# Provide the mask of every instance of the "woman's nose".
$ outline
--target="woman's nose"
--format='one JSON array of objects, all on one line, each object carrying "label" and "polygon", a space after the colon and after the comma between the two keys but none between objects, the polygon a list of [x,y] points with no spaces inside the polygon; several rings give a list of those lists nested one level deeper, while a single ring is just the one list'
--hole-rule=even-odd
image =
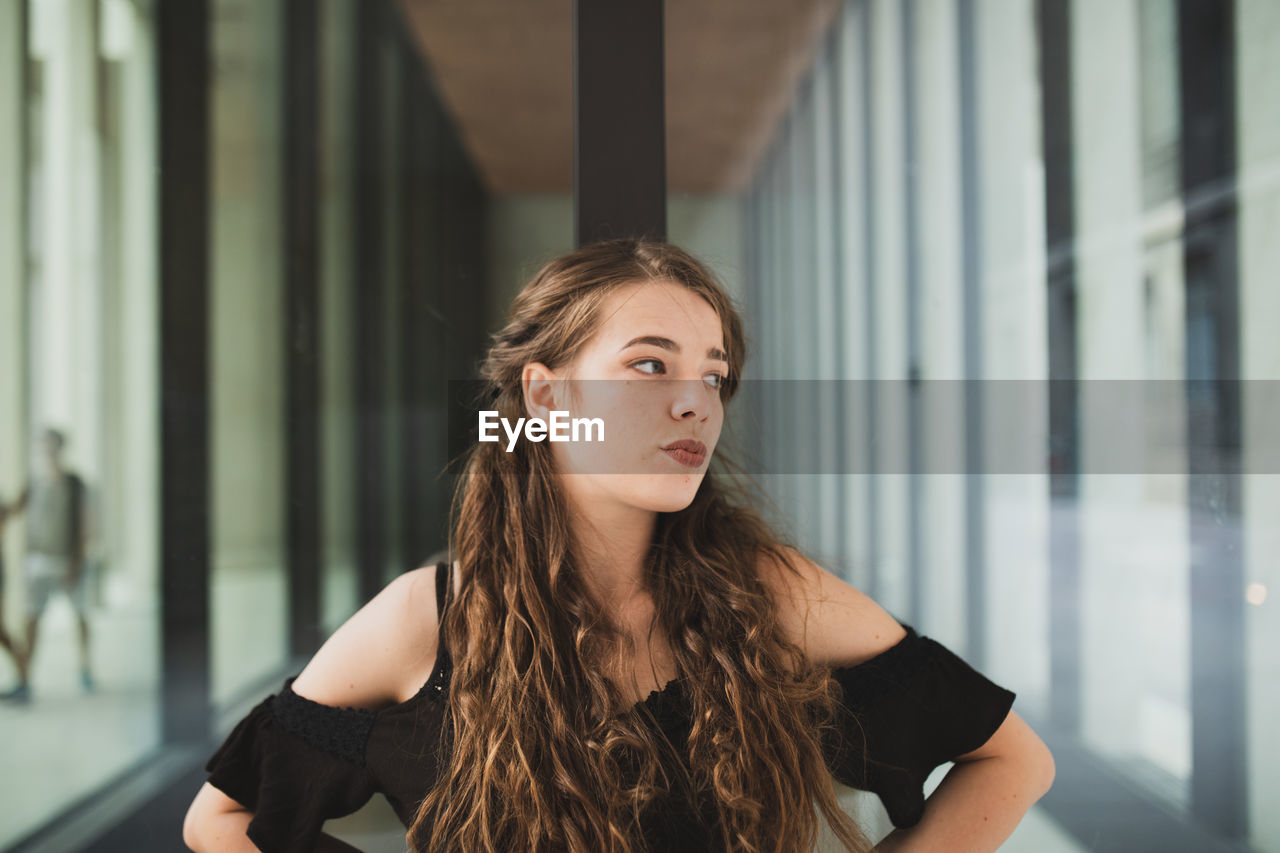
[{"label": "woman's nose", "polygon": [[703,420],[708,417],[712,403],[709,393],[718,393],[700,380],[672,380],[676,387],[671,414],[678,420],[685,420],[690,419]]}]

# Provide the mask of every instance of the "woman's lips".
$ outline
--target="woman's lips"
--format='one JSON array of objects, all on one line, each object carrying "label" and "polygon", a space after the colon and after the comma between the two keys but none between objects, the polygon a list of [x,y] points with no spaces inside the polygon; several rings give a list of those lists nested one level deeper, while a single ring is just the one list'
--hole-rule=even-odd
[{"label": "woman's lips", "polygon": [[706,459],[707,451],[706,445],[699,441],[690,439],[684,439],[662,447],[663,451],[683,465],[694,468],[701,466]]}]

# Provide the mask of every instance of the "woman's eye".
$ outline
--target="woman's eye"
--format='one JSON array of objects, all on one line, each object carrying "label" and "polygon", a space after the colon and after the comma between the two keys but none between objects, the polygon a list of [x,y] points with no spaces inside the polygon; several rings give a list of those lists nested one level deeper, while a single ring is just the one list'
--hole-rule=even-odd
[{"label": "woman's eye", "polygon": [[[642,372],[651,374],[665,372],[665,369],[662,362],[657,359],[645,359],[633,363],[631,367],[638,369]],[[655,365],[658,369],[653,371],[642,369],[640,365]]]},{"label": "woman's eye", "polygon": [[[630,367],[651,375],[664,374],[666,370],[662,361],[658,359],[643,359],[632,363]],[[703,380],[714,389],[720,389],[727,378],[725,375],[713,372],[705,375]]]}]

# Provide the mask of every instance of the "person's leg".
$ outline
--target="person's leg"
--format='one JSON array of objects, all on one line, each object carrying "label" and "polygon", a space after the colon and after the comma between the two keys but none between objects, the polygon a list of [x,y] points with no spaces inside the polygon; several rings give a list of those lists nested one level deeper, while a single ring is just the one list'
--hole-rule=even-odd
[{"label": "person's leg", "polygon": [[0,644],[12,658],[17,653],[6,627],[5,590],[6,578],[6,568],[2,551],[4,541],[0,538]]},{"label": "person's leg", "polygon": [[81,685],[84,690],[92,690],[94,686],[94,681],[91,674],[89,647],[89,627],[86,615],[82,613],[78,614],[81,665],[80,678]]},{"label": "person's leg", "polygon": [[29,678],[38,632],[40,613],[34,612],[27,615],[25,630],[25,646],[20,669],[20,677],[23,683],[29,683]]},{"label": "person's leg", "polygon": [[50,572],[51,566],[45,555],[33,552],[26,555],[25,567],[26,595],[26,607],[25,642],[20,650],[14,642],[14,658],[18,673],[18,685],[1,697],[7,701],[30,702],[30,680],[35,641],[38,631],[39,618],[54,587],[54,580]]},{"label": "person's leg", "polygon": [[2,579],[0,581],[0,647],[4,648],[14,663],[15,668],[22,672],[18,662],[22,651],[16,646],[5,625],[5,593]]},{"label": "person's leg", "polygon": [[38,635],[40,619],[52,595],[59,584],[58,567],[54,559],[42,554],[30,554],[28,564],[29,570],[27,578],[27,615],[25,627],[24,647],[19,668],[21,682],[29,685]]},{"label": "person's leg", "polygon": [[23,654],[5,628],[3,622],[4,606],[5,606],[3,589],[0,585],[0,642],[9,654],[17,671],[17,684],[7,691],[0,693],[0,700],[10,702],[24,702],[29,701],[30,695]]},{"label": "person's leg", "polygon": [[68,589],[69,597],[77,616],[80,659],[80,678],[82,689],[91,690],[95,687],[90,664],[90,634],[88,618],[88,601],[87,590],[89,583],[89,569],[87,565],[82,568],[78,581]]},{"label": "person's leg", "polygon": [[[10,656],[14,658],[16,651],[12,639],[9,634],[5,625],[5,595],[2,576],[0,579],[0,647],[3,647]],[[0,566],[0,571],[2,571],[2,566]]]}]

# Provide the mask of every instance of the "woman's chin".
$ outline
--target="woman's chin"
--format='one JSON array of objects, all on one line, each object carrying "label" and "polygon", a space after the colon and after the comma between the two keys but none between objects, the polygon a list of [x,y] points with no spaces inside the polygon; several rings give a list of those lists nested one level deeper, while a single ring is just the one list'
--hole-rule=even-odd
[{"label": "woman's chin", "polygon": [[692,501],[666,501],[646,502],[642,508],[650,512],[667,514],[680,512],[688,508]]},{"label": "woman's chin", "polygon": [[689,474],[687,475],[656,475],[653,487],[646,490],[646,494],[641,502],[647,509],[658,512],[677,512],[685,509],[693,502],[702,479],[701,474]]},{"label": "woman's chin", "polygon": [[650,470],[642,474],[634,473],[591,474],[566,471],[560,474],[563,485],[572,490],[580,501],[586,505],[602,503],[620,503],[648,511],[669,513],[684,510],[692,503],[705,476],[705,470],[690,469],[687,473]]}]

